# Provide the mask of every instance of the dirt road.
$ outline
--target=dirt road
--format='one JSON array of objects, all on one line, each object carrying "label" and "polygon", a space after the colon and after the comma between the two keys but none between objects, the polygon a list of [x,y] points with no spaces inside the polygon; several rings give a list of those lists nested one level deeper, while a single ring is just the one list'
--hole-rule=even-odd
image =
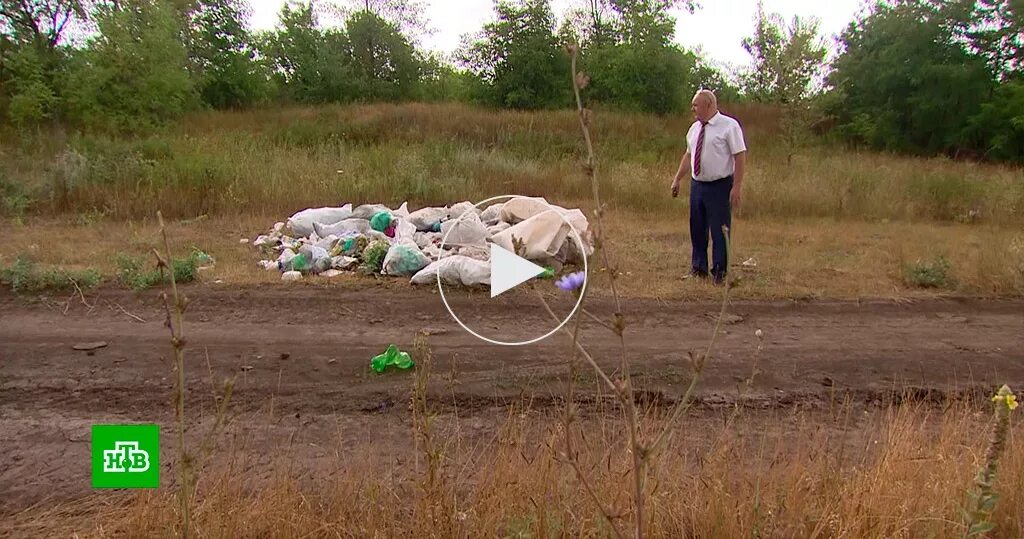
[{"label": "dirt road", "polygon": [[[403,422],[413,376],[403,371],[377,376],[369,370],[369,359],[393,342],[408,350],[417,332],[426,328],[435,360],[435,389],[466,416],[492,416],[502,404],[528,397],[536,408],[558,401],[569,344],[561,334],[525,348],[490,345],[464,332],[449,316],[434,290],[370,289],[356,292],[306,287],[233,288],[199,285],[186,289],[191,299],[186,325],[188,408],[200,417],[193,424],[210,423],[211,380],[238,374],[231,412],[237,416],[264,417],[269,424],[289,426],[287,431],[266,431],[262,444],[286,443],[276,436],[299,437],[311,445],[336,436],[341,424],[372,430],[380,414]],[[735,303],[728,308],[732,318],[717,344],[698,393],[701,406],[712,408],[735,399],[740,382],[750,375],[759,329],[765,334],[755,385],[742,399],[753,406],[823,405],[844,394],[870,403],[907,388],[932,396],[1007,383],[1024,386],[1024,301],[932,300],[914,303]],[[105,290],[86,297],[91,310],[78,299],[25,300],[0,292],[0,496],[0,510],[9,510],[42,500],[60,500],[89,492],[89,427],[96,422],[156,422],[170,433],[171,347],[158,294]],[[627,345],[639,386],[648,398],[678,399],[691,378],[686,353],[704,348],[718,305],[631,300],[626,302]],[[459,310],[512,338],[533,334],[538,326],[550,326],[547,313],[516,300],[482,301],[485,296],[460,294],[454,300]],[[590,321],[584,323],[584,342],[599,362],[612,368],[619,360],[619,341],[605,329]],[[593,314],[608,317],[612,305],[601,299],[591,302]],[[107,345],[91,352],[73,350],[78,343],[105,341]],[[580,383],[592,390],[594,377],[585,373]],[[454,373],[457,383],[446,386],[444,379]]]}]

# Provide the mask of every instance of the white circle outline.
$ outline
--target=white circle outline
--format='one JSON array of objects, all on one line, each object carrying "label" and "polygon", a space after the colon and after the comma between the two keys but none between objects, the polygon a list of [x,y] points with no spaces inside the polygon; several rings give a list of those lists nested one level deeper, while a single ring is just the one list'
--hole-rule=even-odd
[{"label": "white circle outline", "polygon": [[[569,315],[563,319],[561,323],[549,332],[532,340],[517,342],[509,342],[494,340],[479,334],[471,329],[461,321],[451,308],[444,294],[442,280],[439,274],[437,281],[442,302],[454,320],[465,330],[474,336],[489,343],[504,346],[523,346],[535,343],[550,337],[562,328],[570,320],[575,316],[580,307],[589,279],[588,259],[581,235],[563,214],[554,209],[550,203],[546,203],[550,211],[555,212],[568,226],[575,238],[581,253],[583,260],[585,279],[576,303]],[[502,195],[489,198],[474,204],[474,208],[501,199],[530,198],[520,195]],[[443,235],[440,248],[442,254],[449,235],[455,227],[453,226]],[[467,211],[455,219],[455,223],[461,221],[469,212]]]}]

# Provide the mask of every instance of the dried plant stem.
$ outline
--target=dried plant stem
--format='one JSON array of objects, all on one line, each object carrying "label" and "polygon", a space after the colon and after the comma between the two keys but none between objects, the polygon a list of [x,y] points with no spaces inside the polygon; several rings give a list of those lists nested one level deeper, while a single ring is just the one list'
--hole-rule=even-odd
[{"label": "dried plant stem", "polygon": [[184,412],[185,390],[184,363],[183,351],[185,343],[183,335],[183,314],[187,304],[185,299],[178,292],[173,269],[169,263],[173,260],[162,214],[158,211],[157,215],[166,258],[154,249],[161,274],[166,270],[169,276],[174,303],[172,308],[166,292],[161,294],[168,317],[167,324],[171,333],[171,341],[174,352],[174,366],[176,373],[176,384],[173,398],[175,407],[175,416],[179,457],[179,504],[182,537],[188,537],[190,532],[190,503],[191,499],[190,482],[191,457],[187,451],[184,435]]},{"label": "dried plant stem", "polygon": [[[707,361],[710,359],[713,348],[721,329],[729,298],[730,286],[727,278],[724,285],[723,296],[720,311],[706,349],[703,355],[692,359],[694,366],[694,374],[686,391],[671,413],[669,420],[648,448],[652,453],[656,452],[668,437],[682,413],[689,409],[693,393],[700,379]],[[725,234],[727,258],[731,252],[728,229],[723,227]]]},{"label": "dried plant stem", "polygon": [[[590,111],[583,106],[581,90],[587,83],[586,76],[577,71],[578,46],[570,45],[572,81],[578,116],[587,151],[586,160],[584,164],[585,170],[590,179],[595,205],[595,248],[601,252],[602,262],[609,276],[610,288],[615,308],[613,330],[619,339],[620,349],[620,380],[612,386],[613,391],[622,405],[629,433],[629,441],[633,463],[634,497],[634,537],[639,538],[643,537],[644,514],[644,480],[646,473],[647,453],[642,444],[639,417],[637,412],[624,336],[626,326],[616,285],[617,273],[611,262],[606,242],[603,218],[603,209],[596,170],[596,160],[589,128]],[[578,343],[578,331],[573,340]],[[597,368],[596,361],[591,364]]]}]

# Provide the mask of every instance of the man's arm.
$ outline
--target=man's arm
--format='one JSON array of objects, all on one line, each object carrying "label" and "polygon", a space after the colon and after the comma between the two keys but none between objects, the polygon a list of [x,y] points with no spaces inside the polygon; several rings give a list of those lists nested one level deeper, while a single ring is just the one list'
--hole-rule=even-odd
[{"label": "man's arm", "polygon": [[742,188],[745,172],[746,151],[742,151],[734,155],[735,163],[734,181],[730,196],[730,202],[733,207],[738,207],[741,201],[742,195]]},{"label": "man's arm", "polygon": [[688,151],[684,154],[672,183],[671,189],[673,198],[678,196],[682,178],[689,175],[690,163],[690,152]]}]

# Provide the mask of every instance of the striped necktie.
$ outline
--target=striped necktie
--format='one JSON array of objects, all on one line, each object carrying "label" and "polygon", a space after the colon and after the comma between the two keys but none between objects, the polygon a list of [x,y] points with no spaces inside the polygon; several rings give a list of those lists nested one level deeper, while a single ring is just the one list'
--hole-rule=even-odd
[{"label": "striped necktie", "polygon": [[701,128],[696,145],[693,172],[695,177],[700,175],[702,166],[702,153],[705,135],[705,129],[708,122],[701,122]]}]

